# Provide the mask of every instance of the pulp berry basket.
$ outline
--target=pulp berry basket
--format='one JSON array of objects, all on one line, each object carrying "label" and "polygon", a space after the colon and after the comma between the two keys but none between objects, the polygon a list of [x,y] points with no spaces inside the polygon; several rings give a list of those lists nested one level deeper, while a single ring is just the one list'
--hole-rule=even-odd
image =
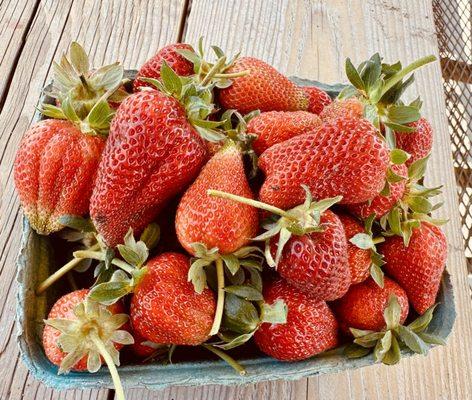
[{"label": "pulp berry basket", "polygon": [[[246,349],[237,348],[238,360],[247,368],[247,375],[241,377],[222,361],[205,359],[199,352],[189,348],[183,348],[178,351],[184,355],[183,359],[172,364],[123,364],[119,370],[121,379],[125,388],[142,387],[152,389],[162,389],[172,385],[193,386],[211,384],[244,384],[279,379],[292,380],[324,373],[329,373],[371,365],[374,361],[372,355],[357,359],[348,359],[342,353],[342,348],[299,362],[283,363],[263,355],[252,348]],[[19,329],[18,340],[23,360],[33,375],[47,385],[58,389],[81,388],[96,388],[113,387],[111,378],[105,366],[96,374],[72,372],[67,375],[57,375],[57,367],[49,362],[43,351],[40,338],[44,319],[53,302],[60,294],[61,286],[67,286],[67,280],[60,282],[45,295],[36,296],[35,287],[62,263],[65,243],[54,236],[47,237],[36,234],[31,228],[28,222],[24,219],[20,254],[18,260],[18,294],[17,317]],[[439,303],[429,328],[430,332],[444,339],[450,334],[455,318],[454,297],[449,275],[445,271],[437,301]],[[299,85],[315,85],[325,90],[334,98],[344,85],[327,85],[308,80],[292,78]],[[45,96],[40,100],[45,103],[53,102],[51,98]],[[408,356],[414,354],[404,348],[401,355]],[[135,71],[127,71],[127,76],[132,79],[135,75]],[[41,119],[41,115],[37,113],[36,120]]]}]

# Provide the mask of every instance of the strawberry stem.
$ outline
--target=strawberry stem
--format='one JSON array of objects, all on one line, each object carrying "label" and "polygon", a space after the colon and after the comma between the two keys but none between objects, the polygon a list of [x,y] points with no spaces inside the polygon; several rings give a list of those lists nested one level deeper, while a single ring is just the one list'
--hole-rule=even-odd
[{"label": "strawberry stem", "polygon": [[374,245],[376,244],[383,243],[385,241],[385,237],[376,237],[378,238],[374,238],[372,241]]},{"label": "strawberry stem", "polygon": [[216,355],[226,362],[235,370],[240,374],[238,375],[246,375],[247,372],[244,367],[235,360],[230,356],[221,350],[216,348],[213,346],[209,344],[202,344],[202,348],[203,347]]},{"label": "strawberry stem", "polygon": [[134,268],[124,261],[123,261],[119,259],[115,258],[110,262],[114,265],[118,267],[128,273],[131,274],[135,271],[135,268]]},{"label": "strawberry stem", "polygon": [[217,190],[210,189],[207,192],[208,195],[218,197],[235,201],[241,203],[245,204],[264,210],[268,211],[279,216],[287,218],[291,220],[297,220],[297,217],[279,208],[262,202],[247,198],[239,196],[229,193]]},{"label": "strawberry stem", "polygon": [[114,362],[111,356],[107,350],[106,350],[105,346],[102,341],[97,335],[96,333],[91,333],[90,336],[91,339],[97,348],[98,351],[105,361],[108,367],[113,381],[116,394],[116,400],[125,400],[124,392],[118,372]]},{"label": "strawberry stem", "polygon": [[[45,280],[39,284],[36,290],[36,294],[39,295],[41,294],[53,284],[68,272],[75,268],[82,260],[84,258],[79,258],[75,257],[67,263],[54,273]],[[90,247],[89,251],[94,251],[100,248],[98,243]]]},{"label": "strawberry stem", "polygon": [[218,289],[217,298],[217,305],[214,319],[212,327],[210,332],[210,336],[217,334],[220,328],[224,307],[225,292],[224,289],[225,285],[224,278],[224,272],[223,261],[221,257],[216,260],[216,268]]},{"label": "strawberry stem", "polygon": [[250,73],[250,71],[249,70],[245,70],[243,71],[232,73],[218,73],[214,74],[214,77],[217,78],[224,78],[228,79],[242,77]]},{"label": "strawberry stem", "polygon": [[224,56],[220,58],[217,61],[209,71],[201,82],[201,86],[204,86],[208,84],[214,76],[222,67],[225,63],[226,61],[226,57]]}]

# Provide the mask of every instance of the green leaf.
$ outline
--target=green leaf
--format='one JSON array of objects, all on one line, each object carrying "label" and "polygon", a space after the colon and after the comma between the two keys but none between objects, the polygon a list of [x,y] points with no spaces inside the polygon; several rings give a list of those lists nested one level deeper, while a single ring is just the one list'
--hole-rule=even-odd
[{"label": "green leaf", "polygon": [[221,256],[226,266],[232,275],[235,275],[236,273],[240,268],[240,264],[239,260],[235,255],[231,254],[226,254]]},{"label": "green leaf", "polygon": [[417,334],[426,344],[441,345],[445,345],[446,343],[445,339],[437,335],[432,334],[424,332],[417,333]]},{"label": "green leaf", "polygon": [[182,82],[180,78],[167,63],[163,60],[160,72],[161,76],[161,80],[164,86],[169,93],[174,94],[178,96],[181,94],[182,88]]},{"label": "green leaf", "polygon": [[406,178],[402,176],[397,174],[390,168],[387,169],[387,174],[386,178],[388,183],[395,183],[400,182],[406,179]]},{"label": "green leaf", "polygon": [[201,294],[207,286],[206,274],[204,267],[208,265],[208,260],[201,259],[197,259],[193,261],[188,272],[188,278],[187,276],[188,281],[192,282],[196,293]]},{"label": "green leaf", "polygon": [[429,155],[425,157],[425,158],[417,160],[410,165],[408,169],[408,175],[411,181],[417,181],[424,177],[429,157]]},{"label": "green leaf", "polygon": [[52,105],[48,104],[44,104],[39,107],[39,111],[45,116],[55,119],[67,119],[67,118],[62,109],[59,107]]},{"label": "green leaf", "polygon": [[226,278],[227,278],[231,285],[243,285],[246,279],[245,271],[241,268],[237,271],[235,275],[232,275],[226,267],[225,272]]},{"label": "green leaf", "polygon": [[374,332],[358,337],[353,342],[363,347],[370,348],[371,348],[375,347],[378,341],[384,336],[385,332],[381,331],[383,332]]},{"label": "green leaf", "polygon": [[96,232],[95,228],[91,220],[91,219],[73,215],[64,215],[58,218],[59,223],[64,226],[77,230],[84,233],[89,232]]},{"label": "green leaf", "polygon": [[274,324],[285,324],[287,320],[288,311],[288,307],[284,301],[278,298],[273,304],[261,303],[261,321],[264,322]]},{"label": "green leaf", "polygon": [[342,200],[343,196],[335,196],[337,197],[328,198],[318,201],[313,204],[311,208],[313,210],[317,210],[321,214],[327,210],[334,205],[338,203]]},{"label": "green leaf", "polygon": [[363,330],[350,327],[349,329],[354,338],[358,338],[375,333],[374,331],[370,330]]},{"label": "green leaf", "polygon": [[388,213],[387,218],[389,226],[392,232],[397,235],[401,236],[402,234],[401,224],[400,215],[400,211],[398,208],[394,208]]},{"label": "green leaf", "polygon": [[385,322],[386,322],[388,330],[393,329],[399,326],[400,322],[401,314],[402,310],[399,303],[397,296],[393,295],[390,295],[388,304],[383,313]]},{"label": "green leaf", "polygon": [[136,266],[141,265],[141,261],[142,261],[140,257],[134,250],[127,246],[121,244],[117,246],[118,251],[125,261],[131,265]]},{"label": "green leaf", "polygon": [[176,49],[175,51],[186,59],[194,64],[198,63],[200,62],[200,58],[194,51],[186,49]]},{"label": "green leaf", "polygon": [[388,352],[385,353],[383,357],[382,362],[387,365],[393,365],[398,363],[401,357],[400,348],[397,340],[395,336],[392,335],[390,348]]},{"label": "green leaf", "polygon": [[392,342],[392,338],[393,336],[391,330],[387,330],[382,338],[377,343],[374,349],[374,357],[376,361],[377,362],[378,362],[382,361],[386,353],[390,350]]},{"label": "green leaf", "polygon": [[132,292],[133,289],[131,285],[131,281],[129,280],[116,281],[112,281],[99,284],[91,289],[88,296],[91,299],[102,304],[106,305],[110,305],[114,303],[126,295]]},{"label": "green leaf", "polygon": [[359,248],[365,250],[374,248],[374,243],[371,236],[365,233],[359,233],[355,235],[348,241],[350,242]]},{"label": "green leaf", "polygon": [[[397,132],[411,133],[415,131],[415,128],[407,126],[408,125],[397,124],[392,122],[384,121],[383,123],[389,128],[394,131]],[[395,144],[389,146],[390,148],[394,148],[395,146]]]},{"label": "green leaf", "polygon": [[380,78],[381,74],[381,62],[380,57],[378,53],[376,53],[366,62],[361,72],[361,78],[365,84],[365,87],[368,92],[379,83]]},{"label": "green leaf", "polygon": [[422,332],[427,328],[433,317],[433,314],[437,304],[436,304],[426,310],[424,314],[420,316],[408,325],[408,329],[409,328],[416,333],[418,333]]},{"label": "green leaf", "polygon": [[426,198],[422,196],[418,196],[408,195],[407,200],[408,198],[408,204],[411,210],[417,213],[427,214],[431,212],[433,207],[430,201]]},{"label": "green leaf", "polygon": [[238,333],[249,333],[255,330],[259,322],[259,315],[254,305],[250,302],[238,296],[231,293],[227,293],[224,307],[223,324],[225,328]]},{"label": "green leaf", "polygon": [[249,281],[251,285],[259,291],[262,292],[263,282],[262,283],[262,278],[260,273],[257,269],[249,267],[245,268],[249,271],[250,275]]},{"label": "green leaf", "polygon": [[387,108],[387,115],[390,121],[396,124],[404,125],[405,124],[414,122],[418,120],[421,116],[417,108],[409,106],[399,105],[393,105]]},{"label": "green leaf", "polygon": [[259,301],[263,300],[263,297],[261,292],[254,288],[248,285],[235,285],[231,286],[226,286],[224,290],[228,293],[231,293],[250,301]]},{"label": "green leaf", "polygon": [[372,263],[370,267],[370,274],[372,278],[376,283],[379,287],[383,288],[384,286],[384,274],[382,270],[379,266],[374,263]]},{"label": "green leaf", "polygon": [[224,335],[219,335],[228,343],[222,344],[215,344],[214,346],[219,348],[223,350],[229,350],[239,346],[245,343],[251,339],[254,334],[255,331],[252,332],[239,335],[232,335],[231,337]]},{"label": "green leaf", "polygon": [[360,358],[365,356],[369,354],[372,350],[368,348],[363,347],[353,343],[346,346],[343,352],[346,357],[351,358]]},{"label": "green leaf", "polygon": [[87,53],[80,44],[76,42],[71,42],[69,50],[69,54],[72,65],[79,75],[83,75],[89,72],[90,67]]},{"label": "green leaf", "polygon": [[345,63],[346,75],[353,86],[360,90],[365,90],[366,88],[362,79],[357,70],[352,63],[350,59],[351,58],[347,58]]},{"label": "green leaf", "polygon": [[156,247],[160,239],[160,228],[158,224],[156,223],[150,223],[144,230],[142,233],[140,237],[140,242],[141,240],[145,244],[148,249],[152,249]]},{"label": "green leaf", "polygon": [[282,228],[279,233],[279,238],[277,244],[277,249],[276,253],[275,264],[278,265],[282,256],[282,253],[285,245],[289,240],[291,238],[292,234],[287,228]]},{"label": "green leaf", "polygon": [[424,355],[428,353],[428,346],[414,331],[407,327],[401,325],[396,328],[401,341],[409,348],[416,353]]},{"label": "green leaf", "polygon": [[392,163],[397,165],[404,164],[411,156],[406,152],[400,149],[396,148],[396,149],[391,150],[390,157],[390,159]]}]

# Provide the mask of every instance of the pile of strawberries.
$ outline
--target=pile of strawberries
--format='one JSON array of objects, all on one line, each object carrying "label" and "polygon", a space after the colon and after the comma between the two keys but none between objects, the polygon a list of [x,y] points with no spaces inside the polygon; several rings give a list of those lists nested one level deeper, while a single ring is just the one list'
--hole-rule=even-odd
[{"label": "pile of strawberries", "polygon": [[430,344],[442,344],[442,339],[428,332],[446,259],[447,240],[430,213],[441,205],[430,202],[441,190],[421,184],[434,138],[431,126],[421,114],[421,100],[405,103],[402,94],[413,81],[413,70],[435,59],[427,56],[403,68],[401,63],[385,64],[377,53],[356,68],[348,58],[345,64],[349,85],[334,99],[317,87],[300,87],[265,62],[248,56],[229,59],[214,45],[215,61],[207,61],[200,41],[197,51],[185,43],[166,46],[142,66],[133,82],[125,78],[119,62],[92,70],[85,52],[77,43],[72,43],[69,54],[54,66],[54,84],[48,95],[55,99],[54,104],[41,104],[41,112],[46,118],[27,130],[16,156],[14,175],[23,210],[33,229],[43,235],[55,234],[74,243],[73,258],[37,287],[38,295],[73,269],[82,272],[88,288],[71,292],[57,300],[44,324],[43,343],[46,356],[64,372],[75,370],[97,371],[105,361],[112,375],[119,397],[123,395],[116,368],[122,348],[131,350],[135,359],[147,361],[172,354],[176,346],[202,346],[229,362],[241,374],[246,370],[225,352],[252,339],[262,352],[283,361],[302,360],[344,344],[347,357],[360,357],[373,352],[376,361],[393,364],[399,361],[401,347],[425,355]]}]

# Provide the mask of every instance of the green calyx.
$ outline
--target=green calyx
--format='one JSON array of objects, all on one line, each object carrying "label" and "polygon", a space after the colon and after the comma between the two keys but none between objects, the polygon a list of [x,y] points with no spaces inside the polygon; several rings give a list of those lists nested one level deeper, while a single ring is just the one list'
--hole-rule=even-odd
[{"label": "green calyx", "polygon": [[53,85],[52,89],[48,94],[57,99],[61,105],[65,98],[69,98],[73,109],[80,119],[84,119],[90,112],[97,102],[98,102],[105,96],[108,101],[119,103],[129,94],[121,87],[125,80],[123,79],[124,69],[118,62],[93,70],[91,68],[89,59],[83,48],[77,42],[72,42],[69,49],[69,55],[64,54],[59,63],[53,61]]},{"label": "green calyx", "polygon": [[73,123],[79,128],[82,133],[94,136],[102,136],[106,137],[108,135],[111,121],[114,115],[114,110],[111,109],[106,99],[103,98],[96,102],[87,115],[82,120],[77,113],[73,105],[71,96],[64,97],[60,107],[48,104],[44,104],[40,107],[39,111],[44,115],[51,118],[71,121]]},{"label": "green calyx", "polygon": [[370,121],[379,129],[384,128],[386,140],[392,149],[396,146],[393,131],[410,132],[415,130],[407,125],[420,119],[420,112],[421,102],[417,100],[409,105],[402,104],[401,96],[414,80],[413,71],[437,59],[433,56],[427,56],[417,60],[403,68],[400,62],[392,64],[382,63],[382,59],[377,52],[369,60],[362,62],[356,69],[349,58],[346,59],[346,74],[352,86],[347,87],[340,93],[339,98],[356,97],[364,103],[364,117]]},{"label": "green calyx", "polygon": [[[265,242],[265,254],[266,260],[271,267],[276,267],[280,261],[284,247],[292,235],[301,236],[314,232],[322,232],[324,229],[320,221],[322,213],[341,200],[343,196],[339,196],[318,201],[313,201],[311,194],[307,186],[303,185],[302,186],[306,193],[306,198],[304,203],[292,209],[285,211],[276,207],[254,200],[219,191],[213,190],[208,191],[209,195],[228,199],[252,206],[272,213],[275,216],[262,224],[266,231],[252,240]],[[279,237],[275,261],[270,250],[270,239],[278,234]]]},{"label": "green calyx", "polygon": [[442,206],[442,203],[433,204],[430,199],[441,194],[441,186],[432,188],[425,187],[421,182],[425,173],[429,156],[412,163],[408,169],[408,178],[404,195],[390,211],[380,219],[380,225],[384,231],[383,236],[390,236],[397,235],[403,237],[405,246],[408,246],[413,230],[421,225],[422,221],[428,222],[435,225],[444,225],[448,220],[434,219],[429,214]]},{"label": "green calyx", "polygon": [[116,367],[120,365],[119,351],[115,348],[115,344],[128,345],[133,344],[134,340],[131,334],[125,330],[119,330],[129,319],[128,314],[112,314],[106,307],[87,298],[73,309],[75,319],[58,318],[45,320],[45,324],[57,329],[60,333],[56,343],[66,355],[59,366],[59,374],[69,372],[82,358],[87,357],[87,370],[92,373],[97,372],[100,368],[102,363],[101,358],[106,362],[114,383],[118,399],[124,400],[123,390]]},{"label": "green calyx", "polygon": [[385,241],[384,237],[373,237],[372,227],[375,220],[375,214],[373,214],[364,220],[364,233],[359,233],[353,236],[349,241],[360,249],[370,250],[371,265],[370,268],[370,275],[380,288],[384,288],[384,274],[381,268],[385,263],[383,259],[383,255],[377,251],[376,245]]},{"label": "green calyx", "polygon": [[350,358],[357,358],[362,357],[373,352],[375,361],[390,365],[398,363],[401,357],[401,348],[405,347],[416,353],[426,355],[431,344],[445,345],[444,339],[427,332],[428,326],[432,319],[435,305],[428,309],[424,314],[408,325],[406,326],[400,324],[401,314],[401,309],[398,299],[395,295],[390,295],[388,306],[384,309],[384,319],[387,326],[381,331],[377,332],[369,330],[350,329],[354,337],[353,343],[347,346],[344,351],[345,355]]}]

